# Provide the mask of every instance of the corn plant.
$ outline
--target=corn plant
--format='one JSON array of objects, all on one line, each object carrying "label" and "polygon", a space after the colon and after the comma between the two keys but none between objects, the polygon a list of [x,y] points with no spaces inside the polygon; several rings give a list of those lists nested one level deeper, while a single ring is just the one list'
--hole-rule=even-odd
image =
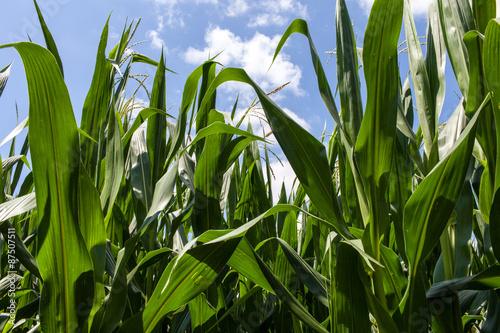
[{"label": "corn plant", "polygon": [[[305,20],[293,20],[277,46],[275,57],[293,34],[306,36],[321,98],[336,124],[328,142],[320,141],[290,118],[241,68],[222,68],[214,58],[200,65],[187,78],[176,118],[166,106],[166,60],[163,53],[158,62],[129,50],[137,24],[126,25],[117,44],[108,53],[108,21],[102,32],[95,63],[95,72],[77,125],[57,46],[34,0],[47,47],[25,41],[1,46],[14,48],[22,57],[28,85],[29,115],[0,145],[12,140],[9,157],[2,160],[0,203],[0,300],[2,332],[475,332],[496,332],[500,326],[500,264],[500,174],[500,132],[500,20],[494,18],[495,0],[434,0],[429,7],[425,57],[416,32],[409,0],[375,0],[361,46],[357,45],[345,0],[337,0],[335,20],[339,110]],[[273,202],[269,142],[236,117],[238,97],[231,112],[217,111],[217,88],[233,80],[252,86],[274,137],[296,174],[297,184],[290,194],[283,187],[278,202]],[[138,61],[156,67],[149,103],[133,118],[134,96],[127,96],[133,78],[132,69]],[[462,96],[456,110],[443,124],[439,123],[444,97],[447,53]],[[402,82],[398,62],[405,55],[398,51],[400,29],[404,28],[411,74]],[[15,139],[26,126],[29,133],[19,154],[15,152]],[[0,97],[10,74],[10,65],[0,70]],[[361,70],[366,82],[366,103],[362,99]],[[414,132],[415,108],[420,125]]]}]

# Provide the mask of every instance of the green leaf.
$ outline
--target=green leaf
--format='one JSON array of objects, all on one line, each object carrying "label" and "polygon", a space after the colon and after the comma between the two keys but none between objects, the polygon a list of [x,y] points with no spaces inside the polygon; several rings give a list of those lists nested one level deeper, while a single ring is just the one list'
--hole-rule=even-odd
[{"label": "green leaf", "polygon": [[[106,55],[105,53],[107,44],[109,25],[109,17],[102,31],[97,54],[95,68],[90,88],[84,102],[81,120],[81,129],[92,137],[95,141],[100,142],[102,138],[100,137],[102,129],[106,119],[112,95],[112,86],[113,82],[112,73],[113,67],[111,63],[106,60]],[[83,138],[81,142],[83,163],[92,179],[95,180],[98,161],[97,150],[98,145],[88,139]]]},{"label": "green leaf", "polygon": [[448,156],[440,161],[437,165],[421,183],[409,199],[405,206],[404,213],[403,227],[405,239],[405,246],[410,268],[409,285],[402,303],[405,312],[409,315],[413,313],[415,308],[422,305],[418,298],[419,283],[418,279],[419,265],[427,256],[437,244],[461,193],[469,164],[463,162],[470,160],[475,137],[476,124],[482,108],[489,101],[488,97],[453,146]]},{"label": "green leaf", "polygon": [[152,199],[151,168],[149,161],[148,153],[144,136],[144,132],[140,131],[135,133],[132,137],[129,154],[130,154],[130,171],[131,183],[134,200],[134,207],[138,225],[139,229],[146,218],[147,213],[151,207]]},{"label": "green leaf", "polygon": [[302,282],[314,296],[316,296],[320,302],[326,306],[328,306],[328,295],[327,295],[330,285],[330,281],[321,274],[315,270],[300,257],[300,256],[290,245],[280,238],[276,238],[287,259]]},{"label": "green leaf", "polygon": [[196,297],[188,303],[191,318],[191,322],[192,332],[211,332],[207,329],[212,326],[216,319],[217,310],[210,305],[205,294],[201,293]]},{"label": "green leaf", "polygon": [[434,104],[434,99],[431,93],[431,87],[419,40],[414,22],[409,0],[404,0],[404,16],[406,37],[406,41],[408,49],[408,55],[413,86],[417,105],[417,109],[423,134],[425,151],[427,156],[431,156],[431,152],[434,139],[437,129],[438,115],[436,113],[436,107]]},{"label": "green leaf", "polygon": [[360,128],[363,115],[363,109],[361,97],[361,89],[358,71],[359,68],[357,55],[356,44],[351,20],[346,5],[345,0],[337,0],[336,11],[336,39],[337,47],[336,49],[338,86],[341,104],[341,115],[344,127],[352,143],[355,143]]},{"label": "green leaf", "polygon": [[322,144],[287,115],[269,98],[255,82],[251,80],[244,70],[233,68],[225,68],[218,74],[207,92],[207,96],[214,92],[217,87],[228,81],[234,81],[246,83],[253,87],[260,100],[272,131],[306,192],[319,211],[335,228],[340,234],[347,238],[352,238],[341,213],[333,187],[325,148]]},{"label": "green leaf", "polygon": [[488,24],[490,20],[495,18],[497,13],[496,9],[497,3],[496,5],[496,0],[472,0],[472,8],[474,16],[476,23],[476,28],[480,33],[484,34],[486,30]]},{"label": "green leaf", "polygon": [[[165,115],[156,113],[148,119],[147,128],[147,134],[146,138],[151,168],[152,181],[153,185],[161,178],[166,157],[167,152],[166,149],[167,121]],[[163,56],[163,48],[155,76],[150,101],[150,107],[166,111],[166,88],[165,65],[164,54]]]},{"label": "green leaf", "polygon": [[[194,180],[196,189],[192,223],[194,236],[197,236],[210,229],[220,229],[222,219],[220,206],[219,202],[220,198],[222,179],[223,173],[219,171],[218,164],[221,146],[221,135],[210,135],[199,144],[203,143],[203,149],[198,156],[197,164],[194,174]],[[212,109],[205,120],[209,124],[221,120],[222,115]]]},{"label": "green leaf", "polygon": [[98,332],[107,333],[113,332],[119,324],[123,317],[127,303],[128,298],[127,293],[128,288],[127,273],[127,263],[130,257],[135,250],[135,247],[139,239],[139,234],[127,240],[123,248],[119,252],[117,258],[116,266],[111,286],[111,290],[105,306],[104,313]]},{"label": "green leaf", "polygon": [[[367,91],[367,99],[365,111],[355,147],[355,155],[357,163],[365,188],[365,193],[369,203],[369,216],[364,226],[370,230],[364,235],[363,244],[368,254],[378,261],[380,260],[380,247],[379,243],[381,235],[389,223],[389,211],[385,196],[394,154],[394,145],[396,134],[397,114],[400,101],[399,84],[399,72],[397,60],[397,47],[401,28],[403,12],[403,0],[376,0],[372,8],[363,42],[363,65]],[[376,269],[373,276],[375,294],[385,306],[385,298],[380,267]]]},{"label": "green leaf", "polygon": [[[269,292],[274,294],[274,291],[260,269],[251,246],[245,237],[238,245],[231,257],[228,261],[228,265],[242,275]],[[209,230],[202,235],[199,239],[200,242],[205,241],[209,242],[215,240],[219,237],[225,236],[228,232],[225,230]]]},{"label": "green leaf", "polygon": [[46,24],[39,7],[36,0],[34,0],[35,7],[42,30],[47,48],[53,55],[55,59],[56,60],[62,76],[64,77],[64,74],[62,62],[59,55],[57,47],[51,33]]},{"label": "green leaf", "polygon": [[316,332],[322,333],[326,333],[328,332],[302,305],[278,279],[258,255],[254,252],[255,257],[261,270],[281,301],[295,316],[311,329]]},{"label": "green leaf", "polygon": [[340,242],[337,252],[337,258],[335,268],[335,306],[333,310],[334,320],[333,332],[369,332],[371,329],[371,323],[369,319],[368,305],[363,284],[359,276],[359,256],[356,250],[351,246],[344,242]]},{"label": "green leaf", "polygon": [[122,138],[122,146],[124,147],[128,145],[132,136],[135,132],[147,119],[156,114],[169,116],[168,114],[161,110],[154,108],[144,108],[139,112],[134,121]]},{"label": "green leaf", "polygon": [[427,34],[426,41],[426,50],[425,63],[430,86],[431,96],[429,97],[433,99],[435,108],[434,112],[436,121],[438,120],[441,113],[445,96],[446,81],[445,77],[446,57],[446,51],[442,28],[440,20],[438,5],[437,1],[434,0],[429,3],[428,14]]},{"label": "green leaf", "polygon": [[119,333],[140,331],[149,333],[154,329],[164,316],[182,306],[204,291],[213,281],[217,276],[231,256],[241,239],[242,238],[233,238],[228,240],[201,245],[180,254],[173,260],[169,264],[161,276],[150,300],[143,310],[123,323],[120,329]]},{"label": "green leaf", "polygon": [[[9,65],[0,70],[0,96],[1,96],[7,82],[10,74],[10,70],[12,65],[12,61]],[[3,142],[2,143],[3,145]]]},{"label": "green leaf", "polygon": [[500,265],[497,264],[490,267],[478,274],[461,278],[445,281],[439,283],[433,284],[427,292],[426,295],[428,299],[440,298],[444,298],[462,290],[493,290],[500,287]]},{"label": "green leaf", "polygon": [[18,197],[0,204],[0,222],[6,221],[11,218],[17,216],[35,209],[36,207],[36,199],[34,191],[33,193]]},{"label": "green leaf", "polygon": [[497,140],[497,155],[496,159],[497,161],[495,173],[495,185],[494,189],[495,193],[500,186],[500,163],[498,163],[500,154],[500,133],[498,132],[500,127],[500,118],[499,114],[500,106],[500,85],[497,83],[500,82],[500,19],[491,20],[486,30],[483,48],[483,55],[484,71],[489,88],[492,93],[492,99],[493,111],[497,132],[496,138]]},{"label": "green leaf", "polygon": [[177,160],[170,168],[167,172],[156,184],[154,193],[149,210],[143,224],[137,232],[144,233],[148,225],[158,218],[159,214],[163,211],[173,196],[174,192],[175,183],[177,179],[178,171],[178,165]]},{"label": "green leaf", "polygon": [[[480,113],[480,108],[453,146],[451,152],[431,171],[414,192],[406,204],[404,212],[404,227],[406,251],[411,267],[416,268],[421,261],[426,258],[438,241],[441,234],[444,229],[460,195],[465,177],[469,164],[464,162],[470,159],[473,145],[477,119]],[[488,97],[483,103],[483,107],[487,103]]]},{"label": "green leaf", "polygon": [[111,210],[120,188],[124,171],[124,159],[119,125],[115,113],[112,109],[109,115],[107,139],[106,146],[106,162],[104,186],[101,193],[100,199],[103,215],[106,216]]},{"label": "green leaf", "polygon": [[106,232],[103,214],[100,203],[99,194],[92,181],[82,164],[80,164],[79,173],[79,181],[78,185],[79,191],[78,197],[79,203],[79,218],[80,228],[93,264],[95,286],[94,295],[94,300],[89,319],[89,325],[90,327],[95,314],[100,307],[105,298],[104,287],[102,281],[105,269],[106,247]]},{"label": "green leaf", "polygon": [[78,172],[80,161],[80,152],[78,131],[67,89],[53,55],[45,49],[32,43],[22,42],[0,47],[13,46],[19,53],[24,63],[27,79],[30,103],[29,117],[32,121],[29,130],[32,162],[38,212],[38,253],[37,258],[43,283],[40,305],[40,315],[42,331],[56,332],[61,331],[70,332],[84,326],[89,312],[83,311],[93,299],[94,289],[92,263],[79,227],[78,218],[78,186]]},{"label": "green leaf", "polygon": [[13,139],[14,138],[27,126],[29,117],[28,117],[22,121],[11,133],[4,138],[0,144],[0,147],[4,145],[7,142]]},{"label": "green leaf", "polygon": [[474,28],[471,26],[472,14],[468,1],[460,0],[438,0],[438,5],[441,25],[448,55],[457,80],[458,85],[465,99],[468,95],[469,83],[469,72],[468,74],[469,63],[468,54],[463,39],[466,32]]},{"label": "green leaf", "polygon": [[[21,264],[25,267],[35,276],[42,280],[37,263],[35,259],[26,247],[23,241],[17,233],[12,233],[11,231],[15,227],[8,221],[0,224],[0,230],[5,240],[14,240],[15,245],[13,255],[18,259]],[[7,244],[11,244],[10,242]],[[9,250],[9,254],[11,253]],[[11,249],[11,247],[8,248]]]}]

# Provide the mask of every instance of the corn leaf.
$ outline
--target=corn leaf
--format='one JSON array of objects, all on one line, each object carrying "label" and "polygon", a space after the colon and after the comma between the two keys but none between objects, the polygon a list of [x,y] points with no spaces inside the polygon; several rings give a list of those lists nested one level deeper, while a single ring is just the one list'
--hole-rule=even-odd
[{"label": "corn leaf", "polygon": [[[10,70],[12,65],[12,61],[9,65],[0,70],[0,96],[1,96],[8,80],[9,74],[10,76]],[[3,145],[3,142],[2,143]]]},{"label": "corn leaf", "polygon": [[1,47],[13,46],[19,53],[24,63],[27,78],[30,103],[29,115],[32,123],[29,129],[29,136],[36,139],[31,140],[31,153],[38,211],[38,254],[37,258],[43,283],[40,306],[40,315],[42,331],[52,332],[61,331],[69,332],[84,326],[89,313],[81,310],[91,304],[94,296],[93,267],[78,222],[78,190],[77,186],[80,155],[78,132],[68,92],[60,71],[52,54],[44,48],[31,43],[22,42]]},{"label": "corn leaf", "polygon": [[236,81],[246,83],[252,86],[258,95],[269,122],[271,128],[276,138],[307,194],[319,211],[336,229],[342,235],[347,238],[352,238],[341,213],[333,188],[325,148],[322,144],[287,115],[250,79],[244,70],[233,68],[224,68],[217,76],[207,92],[208,97],[220,84],[229,81]]},{"label": "corn leaf", "polygon": [[59,55],[57,47],[50,31],[47,26],[39,7],[36,0],[34,0],[35,7],[42,30],[47,48],[53,55],[56,60],[62,75],[64,77],[63,65]]}]

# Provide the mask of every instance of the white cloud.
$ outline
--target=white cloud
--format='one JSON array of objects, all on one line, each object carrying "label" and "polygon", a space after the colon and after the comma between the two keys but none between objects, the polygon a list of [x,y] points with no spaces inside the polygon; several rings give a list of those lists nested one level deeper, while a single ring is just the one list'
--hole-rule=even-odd
[{"label": "white cloud", "polygon": [[240,16],[245,13],[246,13],[249,8],[249,6],[246,0],[234,0],[229,2],[229,6],[227,6],[226,12],[225,12],[227,16],[232,17]]},{"label": "white cloud", "polygon": [[299,17],[299,18],[308,19],[307,6],[302,4],[301,0],[259,0],[255,1],[243,0],[148,0],[155,4],[158,12],[165,17],[165,23],[170,26],[175,27],[185,27],[184,16],[190,11],[188,6],[208,4],[215,10],[219,11],[224,15],[228,17],[243,17],[243,23],[250,27],[258,27],[275,25],[279,26],[283,26],[292,21],[292,19]]},{"label": "white cloud", "polygon": [[268,26],[272,25],[283,26],[291,21],[291,16],[294,18],[300,17],[299,18],[308,19],[307,6],[296,0],[263,0],[254,8],[259,12],[250,18],[249,27]]},{"label": "white cloud", "polygon": [[[432,0],[410,0],[410,3],[414,16],[424,16],[424,18],[427,14],[428,7]],[[374,0],[359,0],[360,5],[364,10],[366,15],[369,15],[372,6],[374,2]]]},{"label": "white cloud", "polygon": [[282,26],[289,22],[288,21],[285,17],[277,14],[263,13],[262,13],[257,15],[250,18],[250,22],[248,24],[249,27],[261,27],[268,26],[273,24],[275,25]]},{"label": "white cloud", "polygon": [[154,30],[149,30],[146,34],[147,38],[150,39],[151,43],[151,46],[156,49],[161,49],[165,44],[164,40],[163,39],[159,37],[159,32]]},{"label": "white cloud", "polygon": [[[270,91],[288,82],[291,82],[285,89],[289,90],[294,94],[298,96],[303,95],[304,91],[300,87],[300,82],[302,77],[302,73],[301,69],[290,61],[289,56],[282,52],[277,57],[273,65],[270,69],[275,49],[278,44],[280,37],[278,36],[271,37],[257,33],[250,39],[243,39],[229,30],[220,28],[216,26],[208,29],[205,35],[205,40],[206,46],[201,49],[189,47],[184,54],[184,61],[195,65],[207,60],[210,56],[214,56],[222,51],[216,60],[226,66],[235,66],[243,68],[254,81],[265,91]],[[229,91],[236,91],[241,89],[241,85],[230,85]]]}]

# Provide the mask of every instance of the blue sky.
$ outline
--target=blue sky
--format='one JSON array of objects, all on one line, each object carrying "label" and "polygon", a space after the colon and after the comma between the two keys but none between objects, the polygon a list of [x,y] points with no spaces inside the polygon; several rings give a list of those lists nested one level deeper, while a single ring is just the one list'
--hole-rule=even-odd
[{"label": "blue sky", "polygon": [[[109,46],[114,45],[126,22],[141,17],[141,23],[134,38],[135,42],[148,41],[133,47],[134,51],[148,55],[158,61],[163,45],[168,67],[179,74],[167,74],[167,105],[173,105],[172,114],[176,114],[185,80],[191,71],[209,57],[223,51],[217,60],[227,66],[243,67],[264,90],[269,91],[290,81],[289,85],[273,96],[279,105],[304,127],[319,138],[326,122],[327,133],[332,131],[334,123],[319,97],[306,39],[300,35],[292,36],[272,68],[268,71],[274,51],[281,35],[294,18],[303,18],[307,20],[318,52],[322,57],[332,90],[336,88],[336,64],[333,56],[327,64],[329,56],[326,52],[335,49],[335,1],[274,0],[153,0],[115,1],[39,0],[39,5],[56,42],[63,62],[66,82],[71,96],[77,122],[80,122],[82,105],[91,81],[100,34],[106,20],[111,12]],[[27,92],[22,62],[13,49],[1,49],[0,54],[0,69],[14,60],[9,80],[0,101],[0,141],[16,126],[15,105],[19,107],[19,122],[28,116]],[[26,40],[28,34],[34,42],[44,45],[43,38],[32,1],[22,0],[18,1],[1,1],[0,6],[0,44]],[[361,46],[372,0],[346,0],[353,23],[358,45]],[[230,111],[238,92],[242,109],[252,101],[253,95],[247,87],[235,84],[229,84],[222,87],[218,108],[223,111]],[[458,91],[451,68],[448,63],[447,68],[447,92],[442,118],[446,118],[451,114],[459,100],[454,91]],[[424,36],[426,31],[426,13],[429,0],[411,0],[419,36]],[[147,87],[151,87],[155,69],[146,65],[133,67],[133,73],[150,75],[146,82]],[[290,174],[289,164],[282,166],[275,160],[276,177],[279,182]],[[403,53],[399,58],[402,75],[407,76],[407,55]],[[0,156],[7,157],[9,144],[0,147]],[[141,90],[137,95],[139,103],[147,100],[146,93]],[[262,131],[256,117],[253,122],[258,131]],[[19,139],[18,150],[23,143]]]}]

